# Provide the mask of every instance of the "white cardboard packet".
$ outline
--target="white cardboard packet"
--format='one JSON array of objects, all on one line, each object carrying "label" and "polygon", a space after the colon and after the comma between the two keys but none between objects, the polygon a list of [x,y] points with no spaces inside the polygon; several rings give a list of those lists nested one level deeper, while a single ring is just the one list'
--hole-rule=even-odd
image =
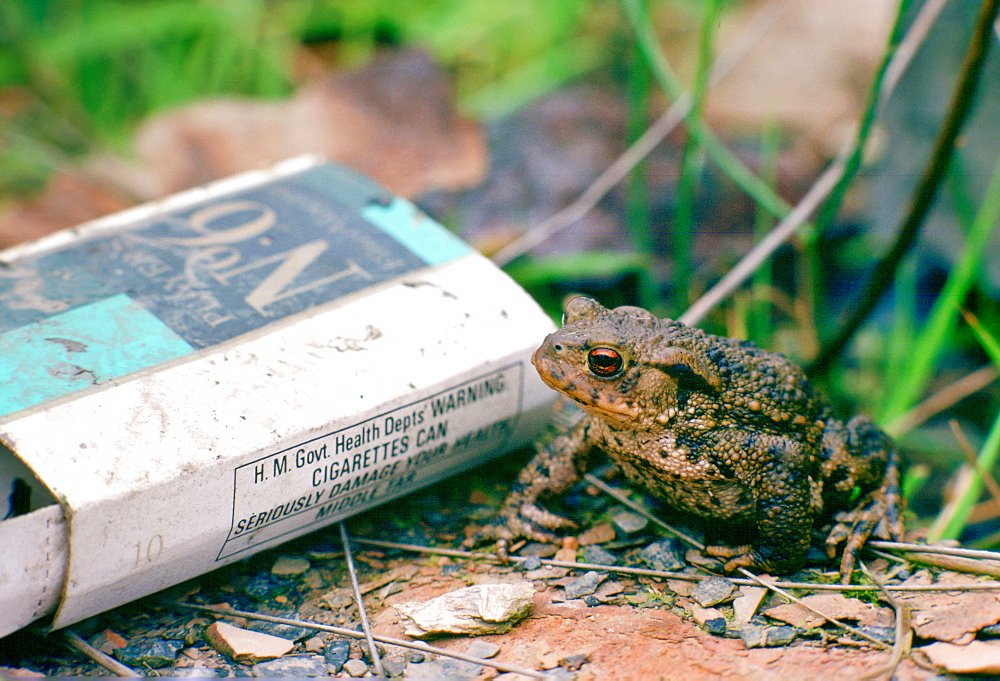
[{"label": "white cardboard packet", "polygon": [[0,581],[0,637],[52,612],[55,629],[242,558],[476,465],[530,441],[545,421],[552,398],[530,366],[530,354],[553,325],[533,300],[498,268],[406,202],[341,167],[298,157],[267,171],[248,173],[0,252],[0,519]]}]

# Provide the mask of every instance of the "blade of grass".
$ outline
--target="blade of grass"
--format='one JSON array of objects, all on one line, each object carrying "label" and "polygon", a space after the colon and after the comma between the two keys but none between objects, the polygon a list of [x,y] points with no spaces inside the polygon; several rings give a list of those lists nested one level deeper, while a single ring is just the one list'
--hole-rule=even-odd
[{"label": "blade of grass", "polygon": [[807,373],[818,376],[826,373],[874,308],[892,282],[900,264],[917,239],[943,180],[959,134],[971,111],[975,95],[978,89],[987,53],[992,42],[992,27],[1000,6],[1000,0],[983,0],[974,27],[947,114],[940,128],[928,163],[914,192],[907,212],[902,221],[895,241],[874,268],[866,287],[857,298],[855,306],[837,333],[824,345],[816,359],[807,369]]},{"label": "blade of grass", "polygon": [[[689,133],[682,149],[680,165],[680,175],[677,188],[677,204],[672,224],[673,246],[671,257],[674,267],[674,301],[675,311],[684,310],[690,302],[691,291],[688,286],[693,274],[692,252],[697,195],[704,166],[704,155],[698,140]],[[686,120],[701,120],[703,113],[713,55],[715,30],[721,5],[720,0],[708,0],[703,9],[699,37],[696,67],[691,93],[692,106]],[[645,24],[649,24],[648,14],[644,13]]]},{"label": "blade of grass", "polygon": [[[954,501],[946,506],[928,531],[928,542],[933,542],[942,539],[959,539],[969,517],[981,494],[984,487],[982,476],[976,473],[965,477],[965,483],[955,496]],[[976,459],[975,471],[992,471],[1000,451],[1000,415],[999,413]],[[964,316],[995,367],[1000,371],[1000,342],[995,335],[982,326],[976,317],[964,311]]]},{"label": "blade of grass", "polygon": [[957,320],[959,308],[974,280],[987,250],[989,239],[1000,217],[1000,161],[998,161],[991,177],[984,197],[961,252],[940,294],[935,301],[928,319],[914,344],[908,362],[908,371],[902,373],[898,382],[892,385],[892,390],[886,397],[880,418],[890,433],[894,426],[894,421],[917,402],[930,379],[938,356],[950,339]]}]

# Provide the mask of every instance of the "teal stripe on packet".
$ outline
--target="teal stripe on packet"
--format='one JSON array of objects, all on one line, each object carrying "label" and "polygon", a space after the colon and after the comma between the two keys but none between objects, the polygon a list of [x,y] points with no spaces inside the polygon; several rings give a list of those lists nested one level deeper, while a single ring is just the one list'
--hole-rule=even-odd
[{"label": "teal stripe on packet", "polygon": [[362,217],[376,225],[428,264],[437,265],[469,254],[473,250],[459,238],[427,216],[410,202],[400,198],[394,198],[388,206],[371,203],[364,207],[361,212]]},{"label": "teal stripe on packet", "polygon": [[0,416],[26,408],[192,352],[192,347],[156,317],[125,294],[118,294],[0,334]]}]

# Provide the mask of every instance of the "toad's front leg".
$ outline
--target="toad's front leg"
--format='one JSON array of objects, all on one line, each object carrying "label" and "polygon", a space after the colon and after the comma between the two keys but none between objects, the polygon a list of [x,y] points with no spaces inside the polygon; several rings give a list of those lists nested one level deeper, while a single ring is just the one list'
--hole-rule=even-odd
[{"label": "toad's front leg", "polygon": [[[572,410],[568,419],[574,423],[565,432],[548,441],[536,445],[537,453],[522,470],[498,513],[497,517],[466,542],[469,546],[486,539],[497,539],[498,554],[504,556],[510,542],[518,538],[524,538],[546,542],[559,541],[554,531],[576,528],[575,523],[546,509],[538,503],[540,499],[559,494],[567,490],[582,477],[590,453],[600,440],[599,425],[592,417],[585,415],[574,407],[564,407]],[[566,424],[554,426],[559,430],[565,430]]]},{"label": "toad's front leg", "polygon": [[[710,555],[727,558],[725,569],[729,573],[741,567],[756,570],[785,574],[795,571],[803,565],[810,542],[810,534],[814,516],[814,496],[810,477],[809,456],[802,443],[778,436],[759,436],[743,439],[755,443],[751,450],[743,449],[734,459],[741,462],[730,467],[737,479],[749,490],[755,501],[755,522],[758,533],[755,544],[739,547],[708,547],[705,552]],[[729,448],[724,443],[719,450],[722,454],[721,462],[726,465],[725,454]]]}]

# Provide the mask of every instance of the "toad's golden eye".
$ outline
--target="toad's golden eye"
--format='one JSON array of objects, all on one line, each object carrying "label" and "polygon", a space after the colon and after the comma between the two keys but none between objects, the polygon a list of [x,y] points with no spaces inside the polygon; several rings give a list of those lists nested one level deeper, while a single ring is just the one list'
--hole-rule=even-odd
[{"label": "toad's golden eye", "polygon": [[622,370],[624,365],[624,361],[621,355],[615,349],[599,347],[592,350],[588,353],[587,358],[588,367],[593,374],[602,378],[609,378],[618,375]]}]

